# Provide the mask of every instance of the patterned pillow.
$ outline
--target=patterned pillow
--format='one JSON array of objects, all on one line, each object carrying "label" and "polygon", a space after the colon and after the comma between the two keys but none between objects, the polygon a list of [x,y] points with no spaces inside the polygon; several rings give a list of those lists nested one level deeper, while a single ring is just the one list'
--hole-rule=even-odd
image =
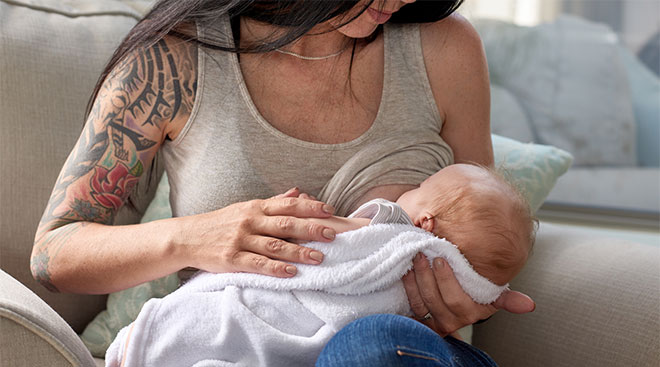
[{"label": "patterned pillow", "polygon": [[523,143],[507,138],[492,134],[493,147],[496,167],[510,176],[528,200],[533,212],[539,208],[554,186],[558,178],[566,172],[573,162],[573,158],[570,153],[552,146],[529,143]]}]

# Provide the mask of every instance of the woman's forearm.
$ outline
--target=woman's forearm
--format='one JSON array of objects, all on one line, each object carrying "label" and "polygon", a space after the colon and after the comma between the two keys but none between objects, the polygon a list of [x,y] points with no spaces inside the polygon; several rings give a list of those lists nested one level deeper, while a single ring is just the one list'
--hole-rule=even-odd
[{"label": "woman's forearm", "polygon": [[102,294],[122,290],[175,272],[189,265],[179,245],[181,222],[179,218],[173,218],[141,224],[120,226],[111,226],[87,222],[78,222],[69,224],[47,232],[36,240],[32,255],[31,268],[35,278],[50,290],[73,293]]},{"label": "woman's forearm", "polygon": [[37,280],[51,290],[80,293],[107,293],[123,289],[170,274],[186,267],[192,267],[214,273],[233,272],[249,272],[281,277],[295,276],[296,268],[292,263],[319,264],[324,256],[319,252],[281,239],[286,238],[302,241],[332,241],[335,231],[319,223],[312,222],[311,218],[327,218],[330,214],[325,209],[325,203],[293,198],[273,198],[237,203],[215,211],[185,217],[173,218],[136,225],[112,226],[80,221],[50,229],[45,224],[38,230],[32,255],[32,273]]}]

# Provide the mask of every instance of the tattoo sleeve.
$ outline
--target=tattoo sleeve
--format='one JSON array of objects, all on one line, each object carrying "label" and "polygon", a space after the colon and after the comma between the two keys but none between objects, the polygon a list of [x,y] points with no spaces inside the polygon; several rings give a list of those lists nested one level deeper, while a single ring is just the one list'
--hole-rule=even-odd
[{"label": "tattoo sleeve", "polygon": [[71,240],[87,222],[111,224],[117,212],[131,193],[145,169],[149,167],[167,131],[173,129],[173,125],[186,121],[191,112],[195,97],[197,54],[195,45],[170,38],[165,38],[152,46],[134,53],[118,64],[102,85],[81,135],[60,173],[37,231],[31,262],[31,269],[35,278],[48,289],[57,291],[52,281],[50,269],[63,248],[71,243],[81,243]]}]

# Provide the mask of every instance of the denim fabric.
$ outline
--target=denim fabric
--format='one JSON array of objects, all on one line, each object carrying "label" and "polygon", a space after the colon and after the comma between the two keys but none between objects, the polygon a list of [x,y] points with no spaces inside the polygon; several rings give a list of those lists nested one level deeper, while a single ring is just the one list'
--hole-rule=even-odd
[{"label": "denim fabric", "polygon": [[458,367],[469,366],[496,366],[495,362],[485,353],[472,346],[450,336],[443,338],[424,325],[412,319],[400,315],[380,314],[362,318],[352,322],[337,333],[329,342],[321,353],[316,363],[316,367],[334,366],[380,366],[384,367],[397,366],[454,366]]}]

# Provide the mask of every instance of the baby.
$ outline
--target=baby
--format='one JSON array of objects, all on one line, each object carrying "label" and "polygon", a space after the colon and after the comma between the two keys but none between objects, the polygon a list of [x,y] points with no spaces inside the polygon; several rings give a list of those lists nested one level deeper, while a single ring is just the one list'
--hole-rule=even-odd
[{"label": "baby", "polygon": [[[532,217],[527,201],[516,188],[492,169],[466,164],[454,164],[441,170],[421,183],[419,187],[402,193],[396,202],[401,209],[378,200],[368,202],[347,218],[335,217],[324,219],[313,219],[317,222],[333,227],[338,233],[356,229],[369,224],[384,223],[401,223],[414,225],[447,240],[457,246],[461,252],[479,274],[498,285],[505,285],[521,270],[526,261],[534,241],[536,222]],[[379,196],[396,197],[400,187],[377,188]],[[368,193],[364,197],[373,196]],[[360,218],[366,214],[367,218]]]},{"label": "baby", "polygon": [[[410,307],[400,279],[410,267],[410,260],[418,251],[453,256],[448,260],[465,291],[481,303],[492,303],[525,263],[533,240],[534,226],[527,203],[513,187],[490,170],[476,166],[459,164],[450,166],[431,176],[418,187],[401,194],[396,203],[380,199],[367,202],[347,218],[337,217],[319,220],[341,232],[332,244],[313,242],[306,245],[326,253],[325,261],[318,265],[298,265],[299,271],[295,277],[283,279],[254,274],[237,273],[215,274],[201,272],[173,293],[161,299],[153,299],[146,303],[134,323],[120,332],[106,354],[106,363],[110,366],[144,366],[216,365],[217,361],[230,361],[237,365],[312,365],[327,342],[341,328],[357,318],[376,313],[410,314]],[[389,186],[385,197],[398,197],[403,187]],[[445,241],[431,236],[428,232],[452,242],[458,249]]]}]

